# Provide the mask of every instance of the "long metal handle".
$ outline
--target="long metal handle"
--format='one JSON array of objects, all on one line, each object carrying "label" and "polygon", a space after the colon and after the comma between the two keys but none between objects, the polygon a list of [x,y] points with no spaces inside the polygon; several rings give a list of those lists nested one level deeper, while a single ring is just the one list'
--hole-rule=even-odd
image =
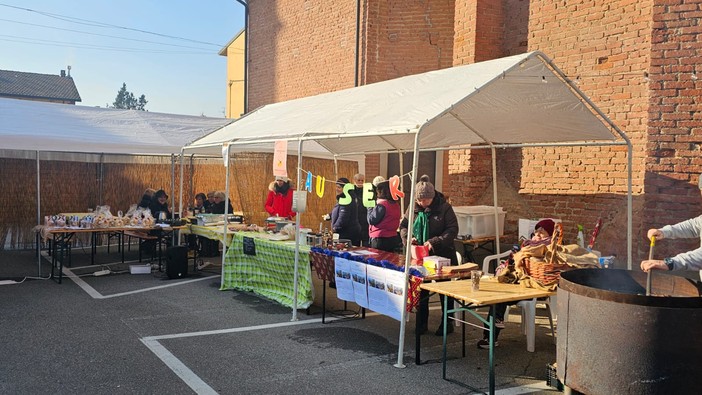
[{"label": "long metal handle", "polygon": [[[646,292],[646,296],[650,296],[651,292],[652,276],[652,271],[654,270],[649,269],[647,273]],[[652,236],[651,239],[650,244],[649,255],[648,259],[651,260],[653,259],[653,255],[655,244],[655,236]]]}]

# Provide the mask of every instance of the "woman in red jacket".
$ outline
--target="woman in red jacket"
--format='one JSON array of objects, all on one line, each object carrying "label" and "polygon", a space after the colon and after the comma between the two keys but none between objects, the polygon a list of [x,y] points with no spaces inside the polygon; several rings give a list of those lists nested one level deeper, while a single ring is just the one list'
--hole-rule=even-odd
[{"label": "woman in red jacket", "polygon": [[275,181],[270,183],[269,187],[269,191],[265,205],[266,211],[272,216],[277,216],[289,219],[293,219],[296,213],[292,211],[293,191],[288,177],[276,176]]}]

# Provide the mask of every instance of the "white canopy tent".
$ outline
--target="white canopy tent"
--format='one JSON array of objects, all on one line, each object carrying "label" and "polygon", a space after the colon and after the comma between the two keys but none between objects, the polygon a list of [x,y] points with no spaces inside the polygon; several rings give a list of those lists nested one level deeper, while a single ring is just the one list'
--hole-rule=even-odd
[{"label": "white canopy tent", "polygon": [[232,122],[232,119],[199,117],[131,110],[110,109],[23,100],[0,98],[0,148],[11,150],[121,154],[167,155],[180,153],[183,145]]},{"label": "white canopy tent", "polygon": [[[169,155],[173,164],[174,155],[180,153],[183,145],[232,122],[232,119],[200,117],[130,110],[109,109],[24,100],[0,98],[0,154],[7,156],[15,153],[34,152],[37,165],[37,224],[41,224],[40,157],[40,153],[49,153],[48,157],[69,157],[80,161],[81,155],[67,156],[56,153],[151,155]],[[172,185],[175,181],[174,168],[172,174]]]},{"label": "white canopy tent", "polygon": [[[631,176],[632,146],[626,135],[595,106],[542,52],[532,52],[504,58],[404,77],[368,85],[264,106],[241,119],[186,146],[183,151],[228,153],[232,148],[253,144],[273,143],[278,140],[298,142],[301,152],[306,141],[313,141],[339,157],[351,154],[414,151],[410,202],[414,201],[419,150],[491,148],[493,156],[493,184],[494,200],[497,207],[497,193],[495,149],[502,147],[589,145],[626,145],[628,149],[628,267],[631,268],[632,228]],[[404,309],[401,323],[397,366],[402,366],[406,313]],[[407,276],[411,253],[406,253],[405,272]],[[409,232],[412,233],[413,213],[410,209]],[[295,305],[292,319],[296,319]],[[298,191],[300,174],[298,169]]]}]

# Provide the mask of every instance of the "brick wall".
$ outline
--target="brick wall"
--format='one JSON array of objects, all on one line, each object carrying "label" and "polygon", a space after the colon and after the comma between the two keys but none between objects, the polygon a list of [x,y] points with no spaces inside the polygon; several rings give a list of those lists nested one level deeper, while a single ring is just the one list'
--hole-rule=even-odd
[{"label": "brick wall", "polygon": [[367,23],[364,63],[364,84],[367,84],[399,77],[452,66],[453,52],[453,38],[454,0],[417,1],[395,0],[368,0],[366,13]]},{"label": "brick wall", "polygon": [[[546,53],[610,119],[627,134],[633,144],[634,250],[633,260],[636,266],[647,243],[641,220],[647,214],[643,209],[643,193],[648,96],[648,84],[646,76],[650,64],[652,16],[653,1],[599,0],[556,2],[543,0],[530,2],[529,50],[540,50]],[[548,150],[524,149],[522,153],[524,169],[535,167],[542,157],[551,161],[544,169],[547,177],[537,171],[524,171],[520,183],[520,191],[535,212],[544,215],[550,212],[566,220],[566,232],[574,235],[576,223],[584,224],[587,232],[591,231],[598,216],[603,218],[603,227],[596,248],[605,253],[626,257],[626,150],[621,147],[574,147]],[[543,197],[533,198],[535,192],[555,196],[544,203]],[[549,208],[549,201],[556,203]]]},{"label": "brick wall", "polygon": [[[699,215],[702,208],[700,194],[697,184],[702,168],[702,158],[700,154],[702,146],[702,35],[702,4],[698,1],[653,1],[653,24],[649,89],[650,95],[648,114],[647,143],[645,149],[646,158],[645,203],[646,216],[643,222],[643,229],[675,223]],[[675,241],[667,240],[656,245],[657,256],[670,256],[699,246],[699,240]]]},{"label": "brick wall", "polygon": [[[546,0],[489,2],[461,0],[456,2],[456,15],[464,15],[473,11],[479,14],[465,20],[456,20],[457,32],[454,64],[461,64],[533,50],[543,51],[564,71],[592,101],[627,134],[634,144],[634,195],[643,193],[648,93],[644,72],[648,72],[650,44],[646,37],[650,37],[652,1],[554,1]],[[516,232],[517,218],[556,217],[564,219],[566,235],[574,239],[577,229],[576,224],[582,224],[590,232],[599,216],[603,218],[604,224],[597,247],[604,253],[626,257],[626,150],[621,147],[565,147],[498,150],[498,204],[508,210],[506,232]],[[465,192],[463,198],[466,204],[492,204],[492,181],[482,173],[491,167],[489,151],[479,154],[455,153],[449,162],[451,177],[447,182],[456,185],[463,183],[468,191],[481,191],[477,193]],[[634,206],[635,214],[641,217],[642,199],[637,199]],[[641,240],[641,224],[635,222],[635,239]],[[475,33],[475,39],[458,36],[459,32]],[[496,41],[494,34],[502,23],[502,36]],[[494,35],[488,42],[481,30]],[[473,49],[458,48],[458,45],[478,47]],[[485,44],[502,50],[486,49]],[[474,53],[473,58],[463,55]],[[464,26],[472,20],[472,26]]]},{"label": "brick wall", "polygon": [[250,2],[250,16],[249,111],[262,105],[353,87],[354,83],[354,64],[356,40],[356,1],[257,0]]}]

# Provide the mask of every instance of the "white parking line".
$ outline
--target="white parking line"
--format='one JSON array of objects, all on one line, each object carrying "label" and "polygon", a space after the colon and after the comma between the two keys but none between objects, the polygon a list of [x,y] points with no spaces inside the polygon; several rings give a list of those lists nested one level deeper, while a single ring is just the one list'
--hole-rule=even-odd
[{"label": "white parking line", "polygon": [[533,383],[524,385],[517,387],[507,388],[495,391],[495,395],[515,395],[526,394],[543,391],[547,390],[556,391],[554,388],[547,386],[545,382],[541,381]]},{"label": "white parking line", "polygon": [[[302,320],[244,327],[215,330],[151,336],[141,338],[140,341],[145,345],[160,359],[181,379],[192,389],[198,394],[218,394],[215,390],[208,385],[174,355],[163,346],[160,342],[162,340],[236,333],[312,324],[321,323],[321,318],[316,319]],[[554,389],[548,386],[542,381],[532,383],[516,387],[500,389],[496,391],[496,395],[519,395]],[[334,321],[344,319],[343,317],[332,317],[326,319],[326,322]],[[380,315],[373,312],[369,312],[367,316]]]},{"label": "white parking line", "polygon": [[88,284],[81,278],[73,273],[70,268],[64,267],[63,268],[64,277],[69,278],[94,299],[105,299],[124,296],[161,289],[201,281],[213,279],[220,277],[222,275],[216,275],[193,279],[176,282],[153,287],[113,294],[108,295],[104,295],[100,293]]},{"label": "white parking line", "polygon": [[175,373],[177,377],[181,379],[194,391],[198,394],[208,395],[213,394],[218,394],[216,391],[201,379],[191,370],[169,351],[156,340],[150,340],[145,338],[140,340],[160,359]]}]

